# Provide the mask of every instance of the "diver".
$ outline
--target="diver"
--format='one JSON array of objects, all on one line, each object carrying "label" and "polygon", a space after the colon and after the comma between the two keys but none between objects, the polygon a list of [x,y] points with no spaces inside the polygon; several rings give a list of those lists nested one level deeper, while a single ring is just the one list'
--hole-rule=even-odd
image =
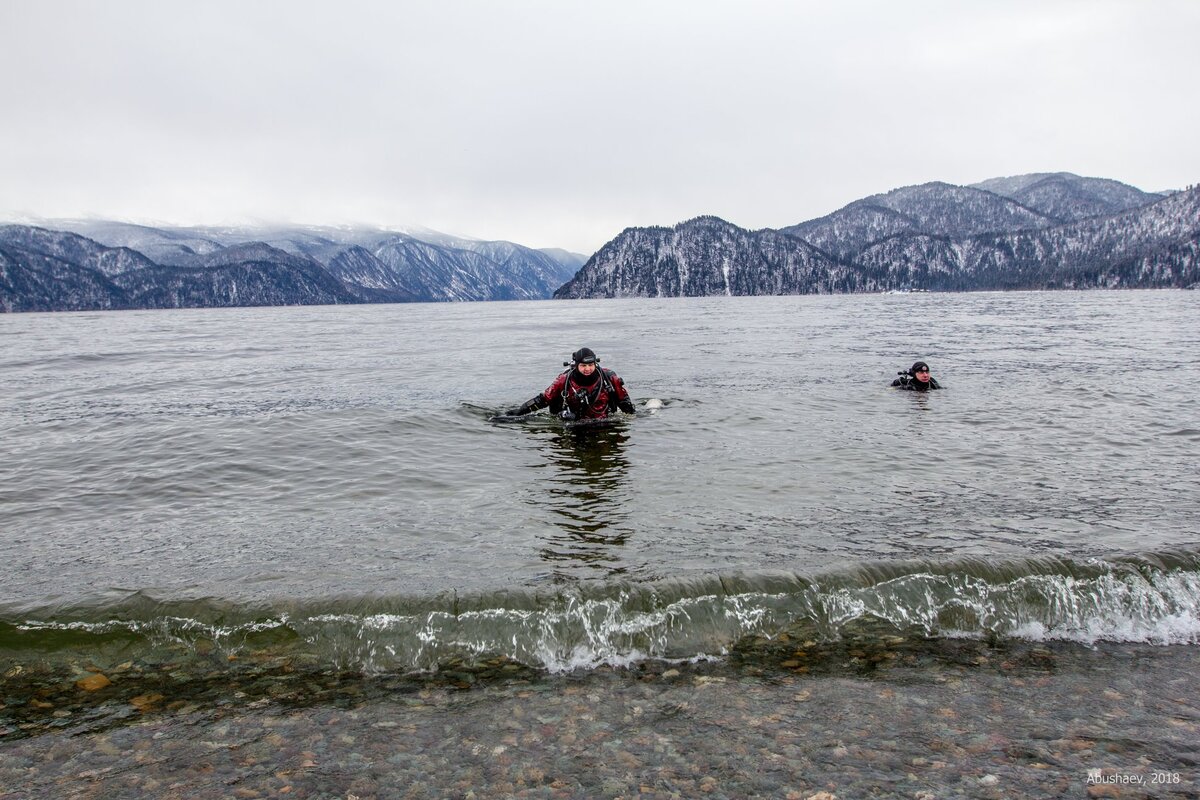
[{"label": "diver", "polygon": [[929,367],[925,361],[916,361],[908,372],[902,371],[898,373],[899,377],[892,382],[891,386],[905,390],[918,391],[928,391],[942,388],[938,382],[931,376]]},{"label": "diver", "polygon": [[599,360],[591,349],[583,347],[573,353],[571,362],[564,362],[563,366],[567,367],[544,392],[537,395],[519,407],[505,412],[505,416],[518,416],[525,415],[549,406],[552,413],[566,420],[581,419],[603,419],[618,409],[631,415],[637,412],[620,377],[610,370],[600,367]]}]

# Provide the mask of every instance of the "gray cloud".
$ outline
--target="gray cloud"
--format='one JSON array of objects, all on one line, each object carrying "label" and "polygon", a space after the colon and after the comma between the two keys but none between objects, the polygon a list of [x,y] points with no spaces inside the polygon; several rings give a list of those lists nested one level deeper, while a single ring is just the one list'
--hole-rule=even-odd
[{"label": "gray cloud", "polygon": [[300,2],[110,3],[13,0],[0,6],[0,86],[6,110],[0,132],[0,215],[102,216],[179,223],[274,221],[424,225],[452,232],[591,252],[628,225],[668,224],[709,212],[746,227],[783,226],[821,215],[863,195],[934,179],[964,184],[1000,175],[1056,170],[1116,178],[1151,191],[1196,182],[1200,158],[1190,140],[1200,124],[1192,83],[1200,70],[1200,5],[1188,0],[1105,0],[984,3],[936,2],[607,2]]}]

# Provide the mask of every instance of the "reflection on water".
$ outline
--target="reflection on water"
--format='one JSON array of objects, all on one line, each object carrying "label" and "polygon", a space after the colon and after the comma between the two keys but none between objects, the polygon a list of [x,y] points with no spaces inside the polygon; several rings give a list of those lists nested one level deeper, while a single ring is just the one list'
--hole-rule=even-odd
[{"label": "reflection on water", "polygon": [[546,480],[546,491],[536,499],[545,504],[554,527],[550,534],[542,537],[546,544],[540,551],[541,558],[555,566],[555,576],[564,576],[573,568],[582,567],[597,571],[597,575],[621,575],[628,570],[620,551],[633,533],[624,504],[629,463],[622,451],[629,438],[621,422],[539,430],[545,438],[544,451],[551,471]]}]

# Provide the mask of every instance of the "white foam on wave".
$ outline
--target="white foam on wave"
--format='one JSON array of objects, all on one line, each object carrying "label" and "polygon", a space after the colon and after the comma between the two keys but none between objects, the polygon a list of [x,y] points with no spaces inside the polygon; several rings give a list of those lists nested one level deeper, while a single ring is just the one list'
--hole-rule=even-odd
[{"label": "white foam on wave", "polygon": [[191,618],[169,616],[146,620],[110,620],[99,622],[72,621],[68,622],[46,621],[27,621],[15,626],[19,631],[71,631],[102,635],[121,632],[145,635],[184,642],[204,637],[219,642],[231,638],[286,627],[288,623],[286,615],[282,617],[233,625],[222,625],[205,623]]},{"label": "white foam on wave", "polygon": [[606,667],[626,667],[649,659],[679,663],[721,657],[741,635],[778,626],[789,616],[772,607],[788,605],[786,595],[710,595],[682,598],[655,608],[642,608],[636,598],[626,595],[599,599],[568,596],[549,607],[534,609],[489,608],[455,613],[440,611],[417,614],[322,615],[289,622],[292,628],[343,666],[375,672],[399,669],[434,670],[449,660],[501,656],[557,674]]},{"label": "white foam on wave", "polygon": [[1200,574],[1178,571],[1146,574],[1132,569],[1111,570],[1089,578],[1059,575],[1030,575],[995,584],[968,575],[915,573],[861,589],[840,589],[822,597],[823,611],[834,628],[869,614],[885,619],[901,628],[916,626],[931,636],[976,637],[993,634],[1037,641],[1059,640],[1091,644],[1107,641],[1163,645],[1200,643]]},{"label": "white foam on wave", "polygon": [[1192,645],[1200,643],[1200,620],[1190,615],[1180,614],[1158,620],[1150,625],[1134,620],[1093,620],[1082,626],[1050,627],[1038,622],[1031,622],[1015,627],[1010,634],[1015,638],[1033,641],[1068,641],[1091,645],[1102,641],[1162,645]]},{"label": "white foam on wave", "polygon": [[783,592],[708,593],[671,599],[637,588],[597,598],[567,592],[537,607],[420,610],[412,613],[334,613],[276,617],[234,625],[214,625],[176,616],[144,621],[70,622],[26,622],[20,630],[64,630],[102,635],[125,631],[147,636],[150,640],[191,646],[207,638],[223,652],[237,653],[261,633],[286,650],[299,644],[301,650],[340,667],[368,672],[431,671],[449,663],[499,657],[558,673],[607,667],[625,667],[649,659],[675,663],[721,657],[742,637],[798,630],[819,640],[838,640],[856,620],[884,620],[900,631],[916,630],[927,637],[976,638],[995,635],[1035,641],[1061,640],[1089,644],[1104,641],[1166,645],[1200,644],[1200,573],[1177,570],[1139,570],[1126,565],[1101,565],[1093,572],[1025,574],[1008,580],[986,579],[966,571],[919,571],[864,585],[799,584]]}]

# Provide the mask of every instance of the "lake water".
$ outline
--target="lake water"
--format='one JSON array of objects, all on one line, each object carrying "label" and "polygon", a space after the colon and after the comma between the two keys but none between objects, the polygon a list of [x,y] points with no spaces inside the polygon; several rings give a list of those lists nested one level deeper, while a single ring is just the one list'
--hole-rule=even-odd
[{"label": "lake water", "polygon": [[[936,796],[1038,796],[1038,768],[1078,793],[1092,767],[1125,774],[1180,773],[1153,796],[1193,792],[1200,696],[1194,673],[1200,636],[1200,294],[1162,291],[633,300],[5,315],[0,320],[0,666],[5,673],[0,725],[0,779],[86,796],[158,796],[196,757],[192,731],[252,727],[264,752],[236,785],[269,794],[287,757],[315,764],[287,774],[299,796],[347,796],[354,769],[322,770],[315,750],[263,745],[280,727],[328,729],[328,746],[369,765],[360,795],[400,796],[397,775],[412,796],[491,796],[746,795],[803,797],[839,788],[821,769],[895,761],[840,790]],[[573,349],[587,345],[623,378],[641,411],[601,426],[567,427],[543,413],[517,424],[490,419],[547,387]],[[700,765],[710,775],[664,779],[663,748],[636,706],[678,709],[677,736],[699,752],[717,723],[694,714],[722,706],[720,727],[751,753],[750,730],[777,744],[779,781],[765,785],[751,762]],[[931,715],[948,685],[971,700],[982,748],[941,759],[927,730],[912,744],[854,754],[850,730],[874,731],[905,702],[913,725],[953,719]],[[531,745],[491,743],[478,730],[522,707],[549,726],[601,727],[576,755]],[[1126,752],[1102,751],[1066,718],[1086,695],[1121,708]],[[414,762],[387,766],[390,726],[425,732],[431,714],[466,750],[408,735]],[[925,359],[945,390],[921,395],[887,388],[896,371]],[[113,782],[133,767],[138,735],[146,753],[164,736],[181,747],[131,783]],[[233,766],[184,781],[181,796],[226,796]],[[1055,729],[1054,746],[1011,774],[991,755],[1037,750],[1038,724]],[[611,739],[648,737],[628,758],[585,763],[588,751]],[[1043,713],[1023,722],[994,706],[1016,691]],[[810,724],[827,760],[777,737]],[[615,719],[570,710],[578,697],[622,709]],[[1131,705],[1141,677],[1173,688]],[[490,770],[497,746],[526,782]],[[930,770],[933,762],[966,763],[953,780]],[[93,690],[75,684],[97,674],[112,683]],[[690,696],[722,685],[720,702]]]}]

